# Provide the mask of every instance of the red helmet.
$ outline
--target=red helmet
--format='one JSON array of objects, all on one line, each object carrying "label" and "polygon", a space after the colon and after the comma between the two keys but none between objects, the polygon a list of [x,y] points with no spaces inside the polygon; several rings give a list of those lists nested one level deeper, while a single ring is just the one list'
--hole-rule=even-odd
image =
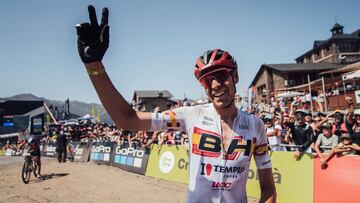
[{"label": "red helmet", "polygon": [[224,70],[237,71],[237,64],[234,58],[226,51],[224,51],[220,49],[217,49],[213,50],[209,50],[207,51],[201,56],[197,59],[194,72],[195,76],[198,80],[200,80],[207,75],[217,71]]}]

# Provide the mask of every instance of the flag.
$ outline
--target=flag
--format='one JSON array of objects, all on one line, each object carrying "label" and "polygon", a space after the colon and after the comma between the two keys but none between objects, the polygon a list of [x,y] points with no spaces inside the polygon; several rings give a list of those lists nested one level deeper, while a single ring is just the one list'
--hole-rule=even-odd
[{"label": "flag", "polygon": [[92,114],[91,114],[94,119],[95,117],[95,106],[96,105],[92,104]]},{"label": "flag", "polygon": [[100,109],[98,109],[97,115],[97,119],[100,123],[101,122],[101,118]]}]

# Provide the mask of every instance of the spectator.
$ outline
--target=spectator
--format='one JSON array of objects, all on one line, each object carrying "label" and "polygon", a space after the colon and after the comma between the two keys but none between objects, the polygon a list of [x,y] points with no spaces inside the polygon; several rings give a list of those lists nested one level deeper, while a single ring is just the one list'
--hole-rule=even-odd
[{"label": "spectator", "polygon": [[[322,126],[322,132],[317,139],[315,145],[314,144],[314,149],[317,154],[320,158],[321,162],[321,167],[323,168],[326,163],[326,159],[323,156],[322,151],[325,153],[329,152],[330,150],[338,144],[338,137],[332,133],[331,126],[329,123],[324,123]],[[320,147],[324,147],[323,151],[322,149],[321,151]]]},{"label": "spectator", "polygon": [[299,159],[302,153],[306,152],[304,151],[310,152],[310,147],[312,139],[312,130],[311,126],[305,123],[305,115],[304,111],[299,110],[295,112],[296,114],[296,122],[294,123],[289,123],[289,127],[290,127],[292,134],[292,141],[294,145],[300,146],[295,150],[294,157],[297,159]]},{"label": "spectator", "polygon": [[282,127],[278,124],[274,124],[271,117],[267,116],[264,120],[265,128],[268,139],[268,142],[272,151],[282,151],[280,144],[282,143],[282,136],[281,138]]},{"label": "spectator", "polygon": [[60,131],[60,132],[56,139],[56,143],[58,156],[58,161],[59,163],[64,162],[66,162],[67,150],[66,152],[67,145],[67,141],[66,136],[63,131]]},{"label": "spectator", "polygon": [[348,132],[346,128],[346,126],[344,122],[344,115],[340,110],[336,110],[334,114],[335,123],[334,123],[332,127],[333,131],[333,133],[339,137],[340,139],[341,134],[344,132]]},{"label": "spectator", "polygon": [[[345,118],[345,124],[346,128],[349,133],[351,137],[354,142],[355,143],[360,146],[360,109],[354,110],[353,109],[353,103],[351,98],[347,98],[348,102],[348,107],[347,112]],[[358,154],[360,154],[359,152]]]},{"label": "spectator", "polygon": [[333,148],[330,152],[328,156],[322,164],[322,169],[326,169],[328,167],[328,163],[332,157],[336,154],[338,154],[338,156],[350,155],[354,155],[360,151],[360,146],[355,143],[353,143],[353,141],[351,137],[348,133],[343,133],[340,140],[341,142]]}]

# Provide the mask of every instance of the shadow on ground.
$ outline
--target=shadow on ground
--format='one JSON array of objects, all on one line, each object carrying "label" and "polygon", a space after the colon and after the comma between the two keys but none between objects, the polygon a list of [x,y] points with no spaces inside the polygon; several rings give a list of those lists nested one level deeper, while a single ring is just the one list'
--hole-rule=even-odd
[{"label": "shadow on ground", "polygon": [[53,173],[49,174],[41,174],[43,175],[36,180],[33,181],[36,182],[40,182],[56,178],[64,177],[70,174],[68,173],[58,173],[56,174]]}]

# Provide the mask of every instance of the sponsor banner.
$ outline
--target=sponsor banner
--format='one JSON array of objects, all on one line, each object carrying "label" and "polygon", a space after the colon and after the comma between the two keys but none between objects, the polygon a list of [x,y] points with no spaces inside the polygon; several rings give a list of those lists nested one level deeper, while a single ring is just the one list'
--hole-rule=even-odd
[{"label": "sponsor banner", "polygon": [[57,151],[56,147],[57,148],[55,143],[50,143],[43,145],[42,149],[41,153],[42,151],[42,156],[51,157],[57,157]]},{"label": "sponsor banner", "polygon": [[76,146],[77,145],[81,142],[76,141],[72,141],[68,143],[66,148],[67,154],[67,158],[73,160],[74,160],[74,155],[75,155],[74,151]]},{"label": "sponsor banner", "polygon": [[[289,202],[294,203],[302,203],[313,202],[313,166],[312,154],[304,154],[300,160],[295,160],[293,152],[279,152],[275,151],[270,153],[271,158],[272,162],[273,172],[277,195],[277,202],[281,203],[285,203]],[[248,175],[247,190],[247,195],[259,198],[260,194],[259,179],[255,163],[252,159]]]},{"label": "sponsor banner", "polygon": [[116,143],[108,142],[99,142],[97,143],[92,143],[90,158],[90,160],[100,164],[103,164],[110,165],[112,158],[111,156],[114,149],[114,147]]},{"label": "sponsor banner", "polygon": [[4,156],[6,152],[5,150],[1,150],[0,148],[0,156]]},{"label": "sponsor banner", "polygon": [[360,156],[354,156],[350,155],[340,157],[334,156],[328,163],[328,167],[325,169],[321,169],[320,164],[320,159],[315,157],[314,161],[314,203],[331,202],[341,202],[352,203],[359,202],[360,184]]},{"label": "sponsor banner", "polygon": [[5,153],[5,156],[12,156],[14,154],[14,150],[10,149],[7,149]]},{"label": "sponsor banner", "polygon": [[158,178],[170,180],[183,183],[188,183],[188,148],[181,146],[171,145],[167,146],[167,145],[162,146],[158,152],[158,145],[152,145],[145,176],[157,177]]},{"label": "sponsor banner", "polygon": [[80,143],[74,144],[74,149],[73,153],[74,157],[74,161],[81,162],[85,162],[89,161],[90,154],[91,148],[91,143],[87,142],[82,142]]},{"label": "sponsor banner", "polygon": [[136,173],[145,175],[146,168],[150,152],[150,151],[145,149],[145,148],[136,147],[136,148],[117,145],[116,144],[113,151],[112,162],[111,164],[124,170]]}]

